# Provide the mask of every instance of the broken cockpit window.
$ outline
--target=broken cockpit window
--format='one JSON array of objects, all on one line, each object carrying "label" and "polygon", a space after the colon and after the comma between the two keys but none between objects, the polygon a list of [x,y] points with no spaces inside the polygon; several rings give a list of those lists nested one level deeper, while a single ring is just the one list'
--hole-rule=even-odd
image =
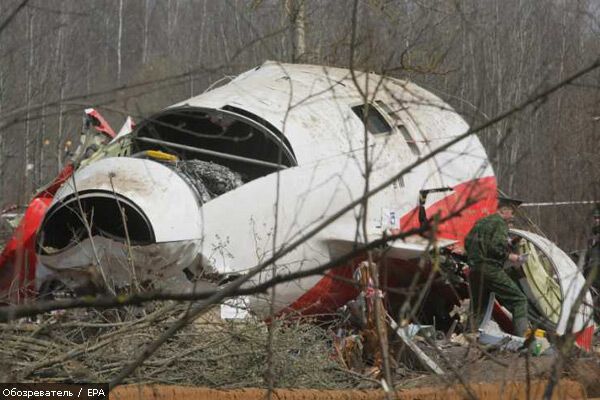
[{"label": "broken cockpit window", "polygon": [[199,160],[220,165],[239,175],[244,183],[269,174],[278,170],[296,165],[296,160],[290,145],[283,135],[271,125],[256,119],[243,110],[225,106],[222,110],[209,109],[197,107],[184,107],[168,109],[141,123],[136,132],[133,153],[151,150],[158,150],[175,155],[181,160]]}]

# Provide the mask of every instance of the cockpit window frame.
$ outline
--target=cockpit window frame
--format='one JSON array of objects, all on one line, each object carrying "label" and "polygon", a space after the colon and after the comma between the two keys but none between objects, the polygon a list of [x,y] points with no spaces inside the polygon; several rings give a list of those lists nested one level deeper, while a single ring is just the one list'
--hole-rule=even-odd
[{"label": "cockpit window frame", "polygon": [[[394,133],[394,125],[391,123],[390,118],[385,115],[386,113],[378,107],[373,103],[360,103],[352,106],[350,108],[352,112],[361,122],[365,126],[367,130],[372,136],[377,137],[386,137]],[[387,129],[383,131],[375,131],[370,128],[369,120],[373,115],[379,122],[383,122]],[[367,121],[365,121],[362,113],[366,105],[368,105],[367,115]]]},{"label": "cockpit window frame", "polygon": [[375,100],[375,104],[389,119],[393,120],[392,126],[395,132],[400,133],[413,155],[419,157],[422,155],[421,150],[409,128],[397,111],[393,111],[387,103],[382,100]]}]

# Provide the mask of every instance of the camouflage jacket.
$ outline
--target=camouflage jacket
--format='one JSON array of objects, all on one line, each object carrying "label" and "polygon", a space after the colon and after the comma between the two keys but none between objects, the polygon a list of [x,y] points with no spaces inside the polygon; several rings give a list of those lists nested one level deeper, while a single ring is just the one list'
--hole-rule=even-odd
[{"label": "camouflage jacket", "polygon": [[501,268],[508,257],[508,226],[501,216],[494,213],[478,221],[468,234],[465,240],[465,249],[467,253],[469,265],[472,267],[477,268],[484,264],[497,266]]}]

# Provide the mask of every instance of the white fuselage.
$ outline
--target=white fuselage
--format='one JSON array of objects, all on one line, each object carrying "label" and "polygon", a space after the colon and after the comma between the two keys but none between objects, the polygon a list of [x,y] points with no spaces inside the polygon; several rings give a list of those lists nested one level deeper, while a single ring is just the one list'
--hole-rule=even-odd
[{"label": "white fuselage", "polygon": [[[188,255],[190,242],[196,254],[176,260],[176,252],[170,251],[163,263],[155,261],[152,268],[162,269],[163,277],[182,276],[182,259],[191,266],[200,260],[218,274],[241,274],[363,195],[366,189],[377,186],[426,154],[466,131],[469,127],[451,108],[437,97],[413,84],[372,74],[356,73],[355,81],[348,70],[300,65],[286,65],[269,62],[254,70],[244,73],[228,84],[173,106],[173,109],[186,108],[220,109],[230,105],[258,116],[281,132],[292,148],[297,165],[255,179],[200,206],[192,203],[193,195],[173,172],[156,161],[125,158],[106,158],[76,172],[72,180],[56,195],[55,204],[67,195],[86,189],[102,188],[128,198],[145,212],[156,234],[156,243],[186,243]],[[495,196],[495,181],[483,147],[475,136],[471,136],[417,166],[392,184],[368,199],[365,225],[358,205],[276,262],[276,272],[285,272],[311,268],[327,262],[339,255],[338,241],[363,242],[390,229],[406,229],[402,222],[417,204],[419,190],[439,187],[464,188],[453,197],[464,196],[456,207],[464,203],[469,194],[468,184],[482,179],[493,181],[489,191],[479,197],[486,198]],[[90,243],[70,249],[68,264],[64,253],[41,256],[41,261],[55,269],[75,268],[94,263],[92,247]],[[322,276],[317,275],[278,285],[275,310],[284,309],[316,285]],[[366,100],[390,128],[384,133],[372,133],[352,108],[364,104]],[[127,260],[127,251],[122,244],[108,244],[107,254],[120,254]],[[440,193],[429,196],[427,205],[438,203],[447,195]],[[268,268],[256,279],[263,280],[271,276],[273,269]],[[255,309],[261,309],[266,303],[256,300]],[[123,260],[118,268],[127,270],[128,264]],[[453,205],[446,205],[446,211],[451,211]],[[460,233],[456,233],[454,239],[461,240]],[[112,269],[110,262],[104,269]]]}]

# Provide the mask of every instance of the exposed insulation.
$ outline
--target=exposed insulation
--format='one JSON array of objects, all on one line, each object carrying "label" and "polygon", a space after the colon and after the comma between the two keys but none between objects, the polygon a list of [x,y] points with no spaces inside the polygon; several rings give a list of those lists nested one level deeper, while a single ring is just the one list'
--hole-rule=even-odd
[{"label": "exposed insulation", "polygon": [[201,202],[204,203],[218,196],[236,188],[243,184],[241,177],[239,174],[224,166],[216,163],[197,160],[179,161],[175,166],[178,172],[186,178],[197,191],[200,197]]}]

